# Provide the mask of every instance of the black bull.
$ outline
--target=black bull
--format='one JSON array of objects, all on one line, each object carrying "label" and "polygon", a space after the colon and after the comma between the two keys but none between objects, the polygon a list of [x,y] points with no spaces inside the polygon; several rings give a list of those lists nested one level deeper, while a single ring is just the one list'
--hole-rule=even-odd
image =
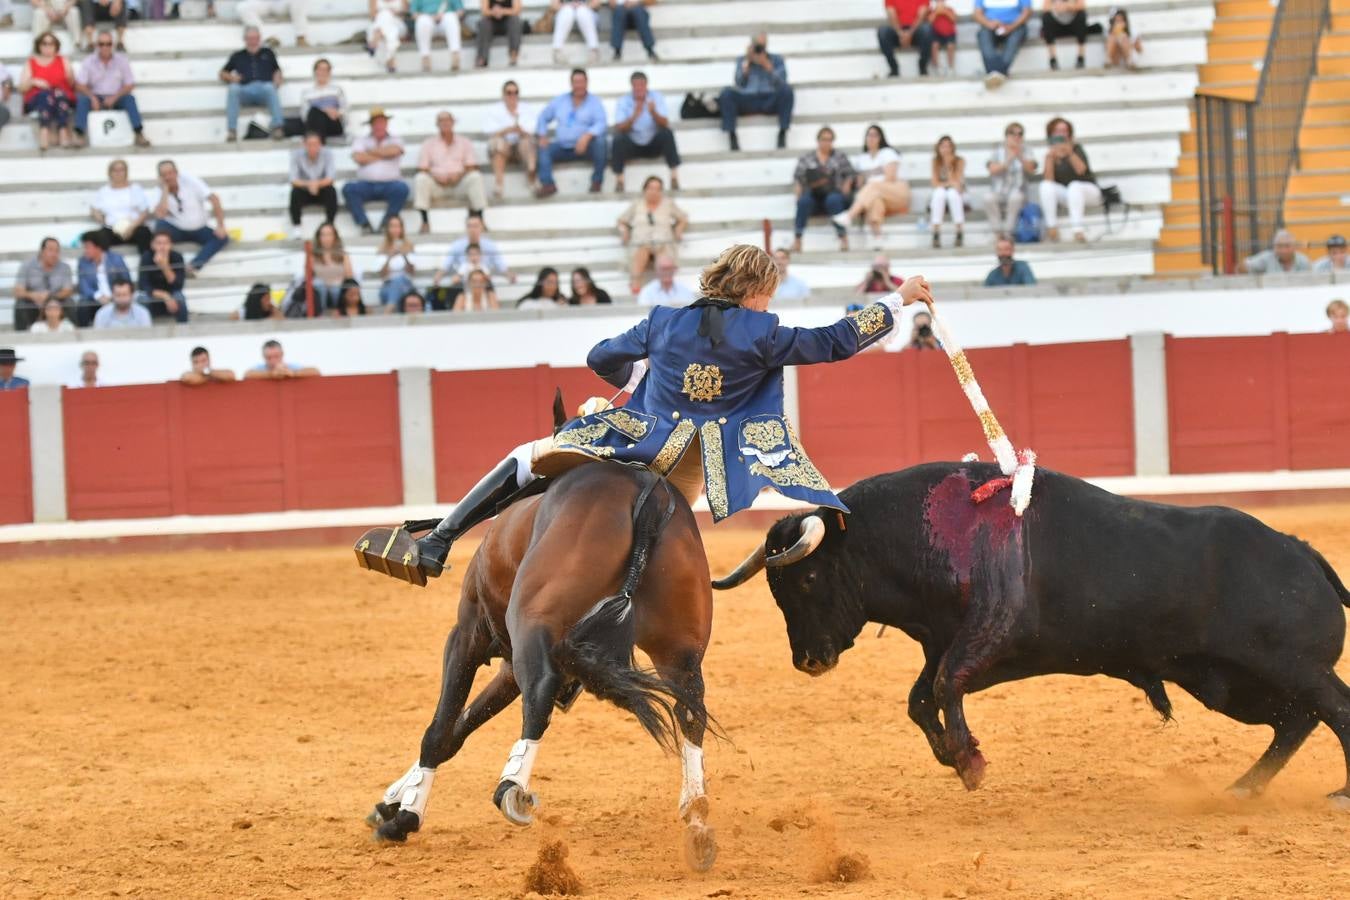
[{"label": "black bull", "polygon": [[[922,645],[926,662],[909,695],[909,716],[921,727],[940,763],[956,768],[968,789],[980,785],[985,763],[964,719],[963,696],[996,684],[1043,674],[1108,675],[1140,687],[1164,718],[1172,712],[1163,681],[1174,682],[1209,707],[1244,723],[1272,725],[1275,737],[1264,755],[1232,787],[1240,795],[1259,794],[1321,720],[1335,732],[1346,754],[1350,782],[1350,690],[1332,669],[1342,653],[1350,595],[1330,566],[1314,548],[1239,511],[1221,507],[1185,508],[1124,498],[1054,471],[1037,469],[1030,507],[1020,520],[1010,509],[1006,488],[980,505],[971,500],[972,489],[1001,474],[990,464],[935,463],[865,479],[840,494],[853,512],[846,517],[826,509],[781,518],[769,531],[764,545],[715,588],[733,588],[766,564],[769,586],[785,618],[796,668],[816,676],[831,669],[868,621],[898,628]],[[1350,783],[1332,798],[1350,806]]]}]

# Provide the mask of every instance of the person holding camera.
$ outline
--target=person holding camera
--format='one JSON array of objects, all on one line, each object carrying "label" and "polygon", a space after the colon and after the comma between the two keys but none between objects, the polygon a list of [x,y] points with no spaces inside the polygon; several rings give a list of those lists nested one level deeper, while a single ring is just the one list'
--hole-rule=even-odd
[{"label": "person holding camera", "polygon": [[820,129],[817,135],[817,149],[799,158],[794,174],[794,190],[797,198],[792,252],[801,252],[801,239],[810,216],[822,214],[830,216],[839,241],[840,250],[848,250],[847,229],[832,218],[843,212],[850,205],[850,189],[856,173],[846,154],[834,148],[835,133],[827,126]]},{"label": "person holding camera", "polygon": [[883,254],[878,254],[873,260],[871,268],[860,283],[855,287],[855,293],[866,294],[889,293],[902,284],[904,280],[891,273],[889,258]]},{"label": "person holding camera", "polygon": [[914,349],[918,350],[927,349],[935,350],[940,349],[940,345],[933,331],[931,314],[924,311],[917,311],[913,317],[909,343],[903,349]]},{"label": "person holding camera", "polygon": [[1084,216],[1087,205],[1100,206],[1103,201],[1102,192],[1091,169],[1084,149],[1075,141],[1071,123],[1063,117],[1054,117],[1046,127],[1049,146],[1044,165],[1044,175],[1040,187],[1040,203],[1043,211],[1047,239],[1054,241],[1059,240],[1058,210],[1061,205],[1067,208],[1075,242],[1085,242]]},{"label": "person holding camera", "polygon": [[986,164],[992,186],[985,198],[984,207],[992,229],[997,237],[1009,236],[1015,230],[1021,210],[1025,203],[1026,179],[1036,171],[1037,163],[1032,153],[1024,146],[1024,127],[1016,121],[1005,127],[1004,141],[993,149]]},{"label": "person holding camera", "polygon": [[976,0],[973,17],[980,27],[976,37],[986,71],[985,88],[991,90],[998,88],[1007,80],[1011,66],[1027,35],[1026,24],[1032,14],[1031,0]]},{"label": "person holding camera", "polygon": [[744,114],[777,114],[779,126],[776,146],[780,149],[786,148],[786,132],[790,126],[795,97],[792,87],[788,84],[785,63],[782,57],[767,51],[767,33],[761,32],[753,37],[745,55],[737,60],[733,87],[724,88],[718,97],[722,120],[722,130],[728,134],[730,150],[740,150],[736,129],[737,116]]}]

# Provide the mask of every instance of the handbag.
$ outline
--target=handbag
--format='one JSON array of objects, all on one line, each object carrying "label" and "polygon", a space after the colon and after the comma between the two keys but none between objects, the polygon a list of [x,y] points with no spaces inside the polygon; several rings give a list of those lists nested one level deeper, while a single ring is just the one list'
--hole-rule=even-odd
[{"label": "handbag", "polygon": [[687,93],[681,107],[681,118],[685,119],[720,118],[720,108],[718,102],[714,99],[707,99],[703,93]]},{"label": "handbag", "polygon": [[[1128,221],[1130,210],[1130,205],[1123,201],[1123,197],[1118,187],[1113,185],[1102,185],[1100,188],[1106,222],[1106,233],[1110,234],[1124,228]],[[1123,206],[1123,217],[1119,229],[1112,227],[1111,213],[1113,206]]]}]

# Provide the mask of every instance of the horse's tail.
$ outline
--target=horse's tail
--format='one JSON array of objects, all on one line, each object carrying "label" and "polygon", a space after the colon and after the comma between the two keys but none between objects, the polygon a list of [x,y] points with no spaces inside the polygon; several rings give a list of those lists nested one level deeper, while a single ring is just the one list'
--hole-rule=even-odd
[{"label": "horse's tail", "polygon": [[[707,722],[707,712],[701,700],[649,670],[638,669],[634,656],[635,630],[632,598],[648,563],[655,541],[675,509],[674,491],[665,480],[647,471],[636,473],[643,486],[634,507],[633,541],[620,593],[601,600],[584,615],[554,649],[555,660],[562,671],[578,679],[588,691],[632,713],[648,733],[667,750],[677,750],[679,730],[675,713],[676,704],[682,705],[696,721]],[[653,502],[652,494],[661,486],[667,497],[666,503]]]}]

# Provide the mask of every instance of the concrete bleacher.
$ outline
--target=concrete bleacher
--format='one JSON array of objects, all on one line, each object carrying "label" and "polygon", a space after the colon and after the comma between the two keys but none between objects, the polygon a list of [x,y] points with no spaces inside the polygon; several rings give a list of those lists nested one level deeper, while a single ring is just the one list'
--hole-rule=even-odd
[{"label": "concrete bleacher", "polygon": [[[759,243],[763,218],[773,221],[776,242],[790,239],[793,206],[790,182],[796,158],[814,146],[814,133],[824,123],[835,127],[841,149],[855,153],[867,124],[879,121],[903,156],[902,173],[914,188],[914,212],[887,220],[884,243],[900,272],[923,272],[943,284],[980,281],[992,262],[991,235],[978,201],[986,186],[984,162],[1009,120],[1023,121],[1034,153],[1044,153],[1043,123],[1054,114],[1071,118],[1103,184],[1118,184],[1132,208],[1127,222],[1116,212],[1109,233],[1100,211],[1089,217],[1089,244],[1029,245],[1019,251],[1043,279],[1148,276],[1153,272],[1152,244],[1160,231],[1199,65],[1204,63],[1214,4],[1197,0],[1145,0],[1131,5],[1132,21],[1146,42],[1142,73],[1102,72],[1100,40],[1090,42],[1086,71],[1049,72],[1044,47],[1033,35],[1018,58],[1013,80],[996,93],[986,91],[965,0],[955,78],[917,79],[913,51],[901,53],[902,79],[888,79],[875,40],[879,0],[840,0],[824,8],[812,0],[669,0],[652,9],[661,61],[647,61],[633,35],[626,44],[628,60],[590,66],[591,87],[612,111],[634,68],[642,68],[675,109],[686,91],[714,94],[730,80],[734,58],[743,51],[748,33],[770,21],[770,49],[785,56],[798,101],[787,150],[774,150],[775,125],[763,116],[742,120],[741,153],[731,154],[715,121],[679,122],[677,132],[682,156],[680,203],[694,220],[682,252],[687,279],[695,266],[735,239]],[[219,19],[203,20],[204,4],[188,0],[182,21],[133,24],[127,37],[152,150],[37,153],[33,131],[18,119],[0,132],[0,289],[8,306],[13,273],[47,233],[69,245],[88,226],[87,205],[114,155],[128,158],[132,179],[150,188],[156,161],[167,156],[210,183],[225,204],[228,225],[240,235],[189,287],[189,303],[197,314],[233,310],[252,281],[289,281],[300,257],[297,241],[268,239],[286,231],[287,159],[294,142],[249,141],[224,145],[224,91],[214,73],[241,41],[230,3],[218,3]],[[460,130],[484,150],[483,117],[509,76],[521,85],[524,101],[537,106],[566,89],[566,69],[553,63],[547,36],[527,36],[519,67],[506,67],[504,40],[495,42],[491,69],[466,69],[451,75],[443,43],[436,43],[436,72],[423,75],[411,43],[400,53],[400,75],[387,76],[351,37],[366,27],[363,1],[332,0],[311,21],[311,49],[295,50],[289,21],[270,22],[264,32],[282,39],[283,102],[293,112],[315,58],[328,57],[353,106],[350,129],[359,133],[366,109],[378,103],[394,112],[393,129],[410,144],[404,172],[415,169],[416,144],[433,132],[436,110],[453,109]],[[573,164],[557,170],[561,195],[543,203],[531,198],[519,168],[508,170],[505,198],[487,212],[491,231],[526,284],[539,266],[586,264],[617,300],[627,300],[627,276],[613,224],[648,173],[664,174],[664,167],[643,160],[630,165],[627,194],[587,195],[588,169]],[[931,146],[941,134],[951,134],[967,159],[971,206],[963,249],[932,250],[924,227]],[[815,219],[794,269],[820,291],[852,286],[870,259],[865,238],[855,232],[852,251],[840,254],[829,226]],[[416,242],[428,270],[461,230],[462,208],[432,210],[433,233]],[[0,34],[0,58],[14,65],[25,57],[31,40],[25,27]],[[359,262],[372,256],[376,239],[357,236],[344,210],[337,223]],[[346,146],[334,145],[341,179],[355,170]],[[573,63],[584,62],[584,47],[574,38],[566,47]],[[322,217],[309,207],[303,231],[310,233]],[[1104,20],[1108,4],[1092,2],[1089,17]],[[500,289],[504,301],[525,292],[523,286]],[[527,2],[532,19],[544,4]]]}]

